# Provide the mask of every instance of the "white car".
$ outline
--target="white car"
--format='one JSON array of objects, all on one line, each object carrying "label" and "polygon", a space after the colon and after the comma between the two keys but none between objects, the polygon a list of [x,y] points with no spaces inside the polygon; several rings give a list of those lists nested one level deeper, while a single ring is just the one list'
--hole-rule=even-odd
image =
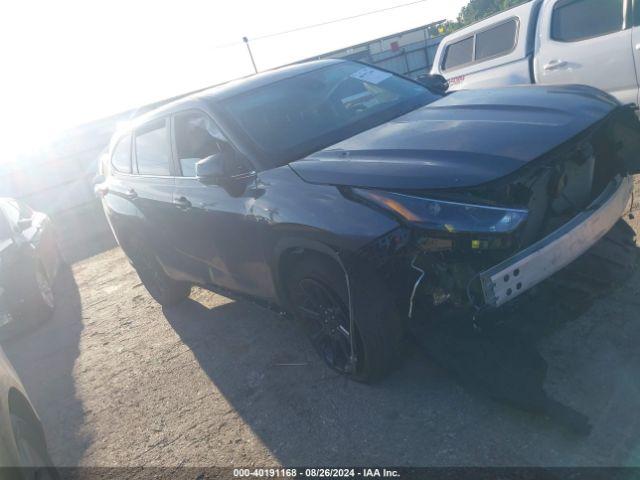
[{"label": "white car", "polygon": [[59,479],[59,474],[54,467],[48,451],[45,436],[41,422],[18,376],[0,347],[0,478],[41,479]]},{"label": "white car", "polygon": [[533,0],[456,31],[442,40],[435,57],[432,73],[442,75],[449,81],[451,90],[485,88],[521,84],[586,84],[608,92],[624,104],[638,103],[640,66],[640,2],[628,0]]}]

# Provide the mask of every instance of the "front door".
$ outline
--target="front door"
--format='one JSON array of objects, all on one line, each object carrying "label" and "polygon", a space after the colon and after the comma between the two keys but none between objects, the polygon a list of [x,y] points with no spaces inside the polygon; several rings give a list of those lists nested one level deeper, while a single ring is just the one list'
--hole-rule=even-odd
[{"label": "front door", "polygon": [[624,103],[636,103],[638,94],[638,83],[632,47],[632,33],[627,7],[629,0],[557,0],[545,2],[540,14],[539,30],[535,60],[535,76],[538,83],[545,84],[584,84],[599,88],[611,94]]},{"label": "front door", "polygon": [[174,213],[177,217],[175,233],[180,252],[193,265],[193,260],[197,260],[197,270],[195,274],[200,277],[202,282],[212,284],[242,293],[260,296],[267,271],[257,236],[257,226],[254,218],[250,213],[256,198],[255,176],[250,174],[252,167],[239,160],[226,166],[229,181],[218,185],[204,185],[195,177],[195,164],[200,160],[219,152],[226,140],[208,113],[197,110],[190,110],[174,116],[174,138],[176,165],[180,173],[176,178],[174,198]]}]

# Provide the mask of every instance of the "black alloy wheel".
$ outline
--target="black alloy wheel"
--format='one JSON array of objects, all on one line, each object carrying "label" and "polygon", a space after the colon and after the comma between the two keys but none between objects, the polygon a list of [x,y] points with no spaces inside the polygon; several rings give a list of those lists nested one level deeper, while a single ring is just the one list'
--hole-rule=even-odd
[{"label": "black alloy wheel", "polygon": [[[404,330],[384,282],[369,271],[352,277],[348,280],[343,268],[336,261],[321,254],[308,253],[301,255],[295,255],[286,262],[283,279],[288,310],[307,328],[309,340],[327,365],[332,369],[358,382],[370,383],[380,380],[398,365],[400,343]],[[351,307],[353,318],[349,315]],[[351,278],[357,279],[353,284]]]},{"label": "black alloy wheel", "polygon": [[340,297],[331,288],[314,278],[304,278],[297,283],[292,300],[299,316],[306,320],[309,330],[310,341],[328,366],[339,373],[346,374],[353,374],[355,369],[350,328],[350,323],[348,309]]}]

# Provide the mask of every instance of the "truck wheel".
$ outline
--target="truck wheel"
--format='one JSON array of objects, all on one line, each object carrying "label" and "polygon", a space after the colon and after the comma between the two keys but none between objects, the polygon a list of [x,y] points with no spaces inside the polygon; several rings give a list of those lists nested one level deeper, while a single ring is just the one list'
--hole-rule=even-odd
[{"label": "truck wheel", "polygon": [[[304,255],[287,269],[285,283],[288,302],[294,316],[303,322],[306,327],[310,341],[327,365],[334,370],[356,381],[368,383],[381,379],[396,365],[398,346],[401,336],[401,325],[392,308],[382,303],[385,296],[362,298],[353,298],[355,315],[355,331],[351,332],[349,319],[347,286],[344,273],[339,265],[329,258],[318,255]],[[352,342],[355,350],[355,366],[351,360],[351,348]]]},{"label": "truck wheel", "polygon": [[174,280],[165,273],[156,257],[152,253],[141,250],[135,252],[131,258],[131,261],[143,284],[153,299],[163,306],[170,306],[175,305],[183,301],[190,295],[191,287],[189,283]]}]

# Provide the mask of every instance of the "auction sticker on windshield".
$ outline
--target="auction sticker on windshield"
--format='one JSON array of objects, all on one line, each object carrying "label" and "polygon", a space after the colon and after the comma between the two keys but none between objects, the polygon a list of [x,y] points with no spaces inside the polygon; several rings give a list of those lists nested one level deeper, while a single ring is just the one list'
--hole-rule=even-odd
[{"label": "auction sticker on windshield", "polygon": [[390,73],[367,67],[365,67],[351,74],[351,77],[361,80],[368,83],[374,84],[378,84],[392,76]]}]

